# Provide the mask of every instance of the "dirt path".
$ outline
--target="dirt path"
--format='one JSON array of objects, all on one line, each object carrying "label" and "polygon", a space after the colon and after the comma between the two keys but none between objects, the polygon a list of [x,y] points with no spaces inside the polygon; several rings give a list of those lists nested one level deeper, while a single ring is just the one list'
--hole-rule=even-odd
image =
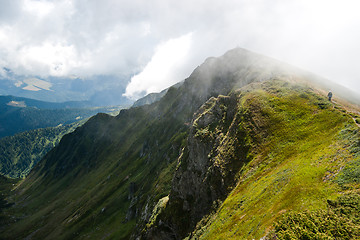
[{"label": "dirt path", "polygon": [[347,106],[342,105],[342,104],[335,101],[332,101],[334,108],[339,108],[344,109],[345,113],[352,118],[355,124],[359,127],[360,127],[360,112]]}]

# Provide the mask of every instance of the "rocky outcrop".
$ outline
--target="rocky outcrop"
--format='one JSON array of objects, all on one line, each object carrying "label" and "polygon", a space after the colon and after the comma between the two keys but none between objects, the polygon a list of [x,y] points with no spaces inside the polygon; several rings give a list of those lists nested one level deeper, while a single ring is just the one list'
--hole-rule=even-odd
[{"label": "rocky outcrop", "polygon": [[158,219],[157,223],[148,230],[145,239],[181,239],[187,235],[189,231],[193,229],[198,221],[212,209],[217,203],[225,198],[236,182],[236,174],[239,170],[249,159],[248,152],[249,152],[251,140],[248,135],[246,128],[242,123],[243,119],[247,117],[247,113],[242,112],[239,108],[237,94],[229,96],[221,96],[209,99],[195,114],[191,126],[187,144],[179,157],[177,169],[172,182],[172,188],[169,197],[169,201],[165,209]]},{"label": "rocky outcrop", "polygon": [[228,52],[219,58],[208,58],[202,65],[195,69],[191,75],[177,91],[171,88],[159,104],[164,103],[169,96],[176,100],[171,113],[181,116],[185,112],[196,112],[189,124],[190,128],[186,146],[182,151],[178,160],[178,165],[172,181],[172,187],[167,206],[158,216],[156,221],[147,229],[142,237],[146,239],[180,239],[187,235],[188,233],[205,214],[209,213],[216,202],[225,198],[236,181],[235,176],[238,171],[248,160],[249,145],[251,141],[248,130],[242,123],[250,124],[251,121],[242,121],[246,118],[250,118],[249,113],[242,112],[238,105],[239,92],[235,93],[234,91],[244,86],[269,80],[275,77],[284,76],[290,76],[294,74],[294,70],[275,60],[238,48]]}]

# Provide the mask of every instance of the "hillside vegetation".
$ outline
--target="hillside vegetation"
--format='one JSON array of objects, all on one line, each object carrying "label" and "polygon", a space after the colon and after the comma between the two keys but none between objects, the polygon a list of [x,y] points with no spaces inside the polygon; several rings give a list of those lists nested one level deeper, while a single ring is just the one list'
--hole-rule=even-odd
[{"label": "hillside vegetation", "polygon": [[63,137],[57,147],[51,150],[33,169],[28,176],[6,195],[7,206],[2,210],[4,218],[0,232],[2,239],[223,239],[294,239],[323,233],[323,239],[346,235],[338,227],[348,230],[346,237],[358,239],[358,205],[360,141],[356,110],[335,98],[339,104],[327,100],[320,85],[313,86],[309,75],[271,59],[240,49],[235,49],[218,58],[209,58],[200,66],[177,88],[170,88],[160,100],[152,104],[121,111],[116,117],[98,113],[81,127]]},{"label": "hillside vegetation", "polygon": [[65,135],[73,131],[84,123],[84,120],[67,125],[32,130],[6,137],[0,139],[0,174],[12,178],[24,178],[30,171],[45,155],[48,152],[59,143],[61,138]]}]

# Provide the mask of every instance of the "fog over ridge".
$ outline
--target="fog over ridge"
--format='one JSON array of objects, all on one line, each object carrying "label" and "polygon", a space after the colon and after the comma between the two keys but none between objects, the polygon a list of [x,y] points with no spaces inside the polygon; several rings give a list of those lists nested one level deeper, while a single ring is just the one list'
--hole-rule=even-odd
[{"label": "fog over ridge", "polygon": [[7,72],[2,69],[7,67],[17,74],[43,76],[79,76],[85,79],[94,75],[128,75],[129,83],[125,96],[137,98],[147,93],[165,88],[189,75],[193,69],[210,56],[219,56],[231,48],[240,47],[272,57],[310,71],[360,92],[360,74],[357,61],[360,54],[360,35],[359,31],[360,19],[358,12],[360,2],[353,0],[319,0],[315,1],[305,0],[286,1],[282,0],[268,1],[264,0],[194,1],[137,0],[129,1],[106,0],[102,1],[90,0],[57,0],[0,0],[0,74],[4,76]]}]

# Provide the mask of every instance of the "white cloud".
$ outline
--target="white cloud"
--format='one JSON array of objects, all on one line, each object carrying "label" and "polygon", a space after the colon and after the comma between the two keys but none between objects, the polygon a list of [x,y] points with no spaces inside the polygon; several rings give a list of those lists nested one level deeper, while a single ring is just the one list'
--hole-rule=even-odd
[{"label": "white cloud", "polygon": [[188,56],[191,45],[192,33],[190,33],[177,38],[168,40],[167,42],[161,44],[157,47],[154,55],[150,61],[140,73],[132,77],[130,82],[127,87],[124,96],[135,99],[152,92],[158,92],[182,80],[186,76],[183,75],[181,70],[188,59]]},{"label": "white cloud", "polygon": [[[126,92],[127,96],[138,96],[141,91],[146,92],[158,90],[189,75],[193,69],[209,56],[218,56],[230,49],[238,46],[283,60],[337,81],[354,89],[360,91],[360,73],[358,69],[358,56],[360,56],[360,13],[360,2],[356,0],[235,0],[220,1],[216,0],[179,1],[149,0],[80,0],[76,1],[68,0],[1,0],[0,17],[0,75],[4,66],[18,74],[48,76],[46,75],[64,76],[75,75],[84,77],[103,74],[134,76]],[[190,36],[191,47],[183,62],[168,64],[170,70],[166,73],[164,62],[162,69],[164,76],[157,78],[149,77],[159,73],[156,66],[160,66],[161,60],[156,60],[160,47],[153,53],[157,46],[185,35],[190,32],[194,33]]]},{"label": "white cloud", "polygon": [[20,59],[19,57],[20,64],[30,71],[39,73],[46,72],[53,76],[61,76],[70,74],[69,69],[71,66],[72,68],[76,67],[76,62],[74,62],[76,58],[76,53],[73,45],[67,46],[66,44],[46,42],[40,46],[32,46],[28,48],[24,48],[20,51],[21,55]]},{"label": "white cloud", "polygon": [[24,10],[29,12],[35,16],[41,18],[49,14],[54,9],[54,5],[52,2],[31,0],[24,0],[23,8]]}]

